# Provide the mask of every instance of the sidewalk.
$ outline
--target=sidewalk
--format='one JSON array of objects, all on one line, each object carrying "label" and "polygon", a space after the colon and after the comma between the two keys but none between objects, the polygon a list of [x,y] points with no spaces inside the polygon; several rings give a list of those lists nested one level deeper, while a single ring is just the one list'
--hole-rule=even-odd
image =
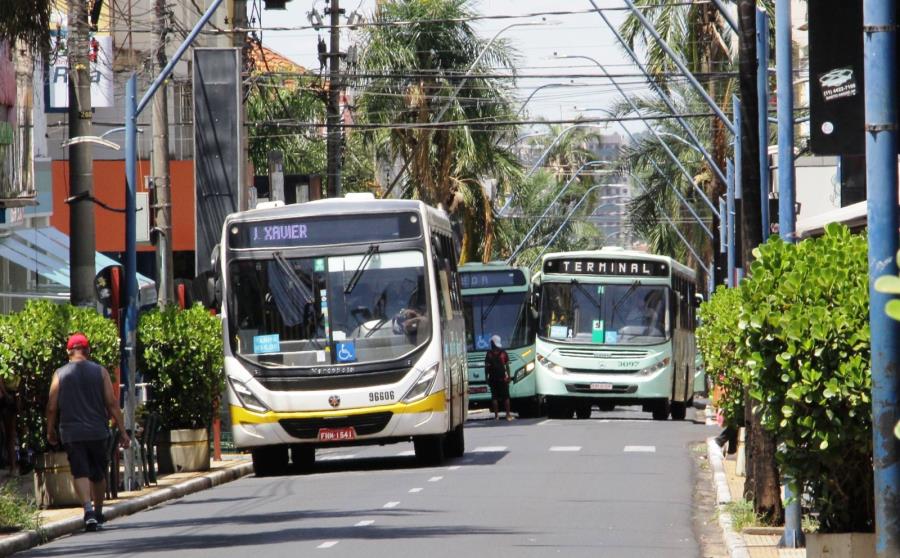
[{"label": "sidewalk", "polygon": [[783,532],[783,528],[775,527],[749,527],[738,533],[733,531],[731,518],[725,507],[726,502],[743,500],[744,477],[736,475],[737,461],[737,454],[724,456],[718,445],[711,439],[707,443],[709,460],[716,484],[719,516],[719,523],[723,530],[724,539],[731,558],[806,558],[806,549],[781,549],[777,546]]},{"label": "sidewalk", "polygon": [[[158,484],[137,491],[119,492],[119,498],[106,501],[103,512],[108,521],[129,515],[164,502],[235,480],[252,473],[252,464],[248,455],[225,455],[222,461],[212,461],[210,472],[178,473],[158,476]],[[30,548],[58,537],[83,530],[83,509],[78,507],[41,510],[40,514],[41,526],[38,530],[6,534],[0,533],[0,557]],[[33,490],[33,475],[28,474],[15,479],[22,491]],[[5,478],[1,482],[8,482]]]}]

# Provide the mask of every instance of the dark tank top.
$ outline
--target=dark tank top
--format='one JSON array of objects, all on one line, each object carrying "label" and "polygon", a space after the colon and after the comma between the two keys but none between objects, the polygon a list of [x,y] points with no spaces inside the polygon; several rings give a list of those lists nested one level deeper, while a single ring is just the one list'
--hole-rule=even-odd
[{"label": "dark tank top", "polygon": [[60,417],[59,421],[60,437],[63,443],[105,439],[108,435],[108,417],[104,394],[103,367],[91,361],[78,361],[69,363],[57,370],[59,384],[58,401]]}]

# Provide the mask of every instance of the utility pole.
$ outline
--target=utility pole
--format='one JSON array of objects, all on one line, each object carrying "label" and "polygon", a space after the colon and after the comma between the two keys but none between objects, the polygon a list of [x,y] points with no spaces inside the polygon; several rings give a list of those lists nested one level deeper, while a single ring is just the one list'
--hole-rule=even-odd
[{"label": "utility pole", "polygon": [[[69,258],[70,262],[70,302],[76,306],[92,306],[96,304],[94,291],[95,267],[95,230],[93,200],[92,151],[89,142],[70,144],[70,196],[76,199],[71,203],[69,216],[70,234]],[[89,24],[86,0],[69,0],[68,9],[69,38],[67,46],[69,71],[68,78],[68,98],[69,138],[92,136],[92,113],[89,50]]]},{"label": "utility pole", "polygon": [[[158,231],[156,246],[156,265],[158,284],[158,304],[161,308],[174,302],[172,238],[171,213],[171,184],[169,158],[167,89],[164,84],[155,92],[152,103],[152,124],[153,138],[151,162],[153,186],[155,194],[155,227]],[[166,40],[168,26],[166,4],[165,0],[155,0],[155,17],[153,21],[152,40],[152,66],[154,76],[167,65]]]},{"label": "utility pole", "polygon": [[339,0],[331,0],[330,7],[326,9],[326,14],[330,14],[330,49],[329,54],[330,64],[329,85],[327,109],[327,189],[328,197],[341,197],[341,156],[342,138],[340,116],[340,27],[340,15],[343,13],[339,6]]}]

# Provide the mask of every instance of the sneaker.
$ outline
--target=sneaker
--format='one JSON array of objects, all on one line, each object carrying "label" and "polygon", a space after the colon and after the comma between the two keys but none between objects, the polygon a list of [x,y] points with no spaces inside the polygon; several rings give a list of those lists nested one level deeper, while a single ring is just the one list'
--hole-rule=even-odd
[{"label": "sneaker", "polygon": [[513,417],[511,415],[507,415],[506,418],[507,421],[512,421],[513,419]]},{"label": "sneaker", "polygon": [[103,513],[101,512],[96,512],[95,510],[95,515],[99,526],[100,524],[101,526],[106,523],[106,519]]},{"label": "sneaker", "polygon": [[99,524],[94,512],[86,512],[84,518],[85,527],[85,531],[89,532],[93,532],[97,530]]}]

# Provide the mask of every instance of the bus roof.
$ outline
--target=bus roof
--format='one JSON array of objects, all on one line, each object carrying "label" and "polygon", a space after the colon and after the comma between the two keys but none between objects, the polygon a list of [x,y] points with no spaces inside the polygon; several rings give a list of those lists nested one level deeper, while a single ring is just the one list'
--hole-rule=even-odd
[{"label": "bus roof", "polygon": [[672,270],[696,279],[696,272],[692,269],[677,261],[667,256],[632,250],[627,250],[617,247],[605,247],[599,250],[593,250],[549,253],[544,255],[541,262],[541,271],[544,267],[544,263],[549,260],[560,258],[597,258],[620,259],[628,259],[664,261],[671,264]]},{"label": "bus roof", "polygon": [[429,209],[437,213],[438,211],[417,200],[383,199],[368,200],[337,198],[331,198],[309,202],[236,212],[228,216],[229,220],[234,221],[275,219],[288,217],[309,216],[328,214],[349,214],[364,213],[374,211],[425,211]]}]

